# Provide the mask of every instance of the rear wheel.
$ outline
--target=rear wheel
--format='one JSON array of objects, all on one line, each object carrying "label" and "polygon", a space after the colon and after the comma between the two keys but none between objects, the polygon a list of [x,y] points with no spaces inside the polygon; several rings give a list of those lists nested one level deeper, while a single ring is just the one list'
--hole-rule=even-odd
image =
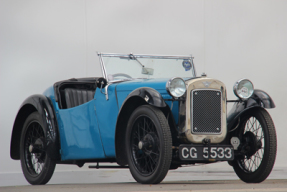
[{"label": "rear wheel", "polygon": [[127,133],[126,137],[128,141],[126,144],[127,156],[130,171],[135,180],[140,183],[147,184],[156,184],[161,182],[165,177],[170,167],[172,155],[172,143],[170,129],[166,119],[163,113],[158,109],[151,106],[145,105],[139,107],[134,111],[129,120],[127,129]]},{"label": "rear wheel", "polygon": [[242,118],[242,122],[240,131],[239,135],[241,142],[240,148],[239,148],[241,155],[236,158],[232,163],[234,169],[239,178],[245,182],[250,183],[258,183],[264,181],[269,175],[272,170],[273,166],[275,162],[276,154],[277,147],[276,134],[275,128],[272,120],[268,112],[264,109],[260,108],[256,108],[246,113]]},{"label": "rear wheel", "polygon": [[22,170],[25,177],[27,181],[31,184],[36,185],[45,184],[49,181],[53,174],[55,167],[55,161],[51,160],[46,152],[45,146],[46,138],[45,133],[43,127],[42,119],[38,112],[33,112],[35,113],[30,114],[26,120],[24,124],[23,130],[21,136],[20,154]]}]

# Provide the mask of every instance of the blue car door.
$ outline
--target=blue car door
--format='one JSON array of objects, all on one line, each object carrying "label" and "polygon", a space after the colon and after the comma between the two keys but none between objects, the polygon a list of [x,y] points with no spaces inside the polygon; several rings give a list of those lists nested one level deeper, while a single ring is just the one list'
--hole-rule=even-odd
[{"label": "blue car door", "polygon": [[106,157],[110,158],[114,158],[115,156],[115,130],[119,109],[119,108],[116,95],[116,88],[117,84],[112,84],[108,86],[106,95],[102,92],[105,90],[99,91],[97,91],[95,95],[96,100],[95,103],[96,109],[96,113],[98,118],[99,128],[103,144],[103,146]]},{"label": "blue car door", "polygon": [[66,109],[59,109],[58,113],[59,113],[58,117],[60,118],[58,122],[59,126],[61,146],[61,156],[62,160],[73,160],[88,159],[105,158],[105,153],[104,153],[97,120],[95,106],[95,99],[94,99],[86,103],[72,108]]}]

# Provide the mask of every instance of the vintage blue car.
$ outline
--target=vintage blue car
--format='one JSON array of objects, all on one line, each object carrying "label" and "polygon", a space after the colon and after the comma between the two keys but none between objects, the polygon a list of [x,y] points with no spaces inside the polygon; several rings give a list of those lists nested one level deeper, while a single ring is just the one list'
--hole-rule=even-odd
[{"label": "vintage blue car", "polygon": [[[192,56],[172,56],[98,53],[102,70],[103,77],[99,77],[72,79],[57,82],[42,94],[32,95],[23,102],[15,119],[12,133],[10,153],[12,159],[21,161],[22,170],[27,181],[32,184],[46,184],[52,177],[56,164],[75,164],[80,167],[89,162],[97,163],[93,168],[109,168],[98,164],[104,162],[115,162],[119,165],[112,168],[129,168],[132,175],[137,182],[147,184],[153,184],[160,183],[165,177],[169,169],[175,169],[183,165],[227,161],[234,169],[239,178],[245,182],[256,183],[264,181],[272,170],[276,156],[277,145],[275,128],[272,120],[265,108],[275,108],[273,100],[266,92],[254,89],[251,81],[247,79],[241,79],[235,83],[233,90],[238,100],[227,100],[226,87],[221,81],[209,78],[205,75],[197,76]],[[227,102],[235,102],[232,108],[227,115]]]}]

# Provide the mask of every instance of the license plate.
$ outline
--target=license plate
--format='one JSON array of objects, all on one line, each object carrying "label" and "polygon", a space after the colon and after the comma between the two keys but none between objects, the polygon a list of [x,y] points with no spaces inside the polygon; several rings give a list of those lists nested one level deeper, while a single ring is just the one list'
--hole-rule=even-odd
[{"label": "license plate", "polygon": [[180,145],[179,148],[179,155],[181,160],[219,160],[224,161],[233,160],[234,158],[234,150],[232,146],[226,145],[219,145],[221,146],[215,145],[210,145],[209,147],[205,145]]}]

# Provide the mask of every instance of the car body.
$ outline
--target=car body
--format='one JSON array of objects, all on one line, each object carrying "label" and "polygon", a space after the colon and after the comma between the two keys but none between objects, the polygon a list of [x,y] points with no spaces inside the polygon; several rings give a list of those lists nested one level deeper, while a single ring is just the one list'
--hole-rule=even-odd
[{"label": "car body", "polygon": [[[276,107],[272,99],[265,91],[253,89],[253,84],[247,79],[242,79],[235,83],[234,92],[238,98],[237,100],[227,100],[226,87],[221,81],[203,75],[197,77],[192,56],[171,56],[99,53],[103,77],[98,77],[71,79],[57,82],[42,94],[32,95],[23,102],[15,119],[11,140],[11,158],[15,160],[21,160],[22,170],[27,181],[32,184],[44,184],[49,181],[54,171],[56,164],[76,164],[80,167],[89,162],[97,163],[96,168],[104,168],[108,166],[98,166],[102,162],[115,162],[120,166],[112,168],[129,167],[132,175],[140,183],[158,183],[163,180],[169,169],[175,169],[187,164],[210,163],[221,161],[228,161],[240,178],[246,182],[260,182],[266,179],[272,170],[276,156],[276,132],[272,119],[265,109]],[[227,115],[227,102],[235,102],[232,108]]]}]

